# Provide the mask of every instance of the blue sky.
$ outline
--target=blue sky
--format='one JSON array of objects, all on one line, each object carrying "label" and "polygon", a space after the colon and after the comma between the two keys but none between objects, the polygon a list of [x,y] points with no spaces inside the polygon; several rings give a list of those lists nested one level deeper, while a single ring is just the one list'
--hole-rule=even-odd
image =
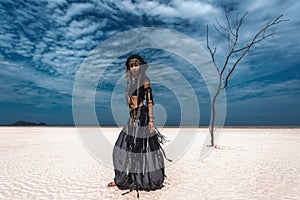
[{"label": "blue sky", "polygon": [[[2,1],[0,3],[0,90],[0,125],[7,125],[19,120],[38,122],[42,121],[50,125],[74,125],[72,110],[72,95],[75,78],[83,62],[89,56],[90,52],[104,41],[122,32],[137,28],[148,27],[167,28],[189,36],[200,44],[206,52],[205,24],[210,25],[210,40],[212,46],[217,46],[217,60],[220,65],[226,54],[226,40],[214,30],[215,18],[224,24],[224,7],[228,7],[230,18],[234,17],[236,12],[242,13],[249,12],[241,31],[240,40],[244,42],[265,24],[281,14],[289,21],[276,26],[277,35],[255,46],[238,66],[233,75],[226,90],[227,100],[226,125],[300,125],[300,60],[299,56],[300,50],[299,32],[300,28],[299,12],[300,2],[293,0],[248,1],[244,0],[222,1],[218,0],[156,1],[102,1],[98,0],[84,1],[48,0]],[[208,125],[210,117],[210,96],[202,77],[185,59],[160,49],[137,49],[132,52],[141,54],[149,64],[149,75],[151,79],[163,80],[176,86],[178,91],[185,91],[174,74],[173,68],[191,85],[197,98],[200,111],[200,125]],[[96,90],[95,109],[101,125],[125,124],[128,114],[123,94],[124,62],[129,52],[116,58],[99,79]],[[157,81],[152,83],[156,106],[157,124],[171,125],[188,124],[189,119],[180,119],[182,111],[176,93]],[[116,101],[111,101],[116,90],[118,95]],[[189,104],[188,94],[184,101]],[[86,125],[92,123],[87,120]],[[113,106],[118,108],[115,112]]]}]

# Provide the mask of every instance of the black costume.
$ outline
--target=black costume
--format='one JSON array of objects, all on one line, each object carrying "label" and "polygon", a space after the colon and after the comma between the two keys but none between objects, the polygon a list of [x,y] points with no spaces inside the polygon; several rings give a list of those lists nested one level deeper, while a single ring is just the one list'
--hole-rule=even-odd
[{"label": "black costume", "polygon": [[[165,176],[164,167],[164,158],[166,158],[165,154],[160,144],[165,141],[164,137],[155,127],[155,131],[151,133],[148,126],[149,119],[148,106],[150,102],[154,105],[151,88],[145,88],[144,83],[149,80],[145,75],[143,79],[139,78],[137,81],[129,80],[127,82],[126,98],[130,109],[131,107],[130,96],[137,96],[138,100],[138,105],[146,99],[146,105],[132,109],[127,124],[120,133],[113,150],[113,161],[115,172],[115,176],[114,181],[119,189],[140,190],[153,190],[162,188]],[[140,82],[144,84],[139,84]]]}]

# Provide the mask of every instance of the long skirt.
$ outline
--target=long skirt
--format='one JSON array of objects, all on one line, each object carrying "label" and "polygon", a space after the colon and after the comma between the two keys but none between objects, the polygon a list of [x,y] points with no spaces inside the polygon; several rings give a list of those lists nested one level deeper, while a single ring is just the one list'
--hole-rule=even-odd
[{"label": "long skirt", "polygon": [[153,190],[162,188],[165,176],[164,165],[164,160],[165,154],[160,144],[163,143],[163,137],[156,128],[151,134],[148,125],[148,109],[145,105],[143,107],[137,108],[130,112],[131,117],[129,119],[126,126],[121,131],[114,147],[113,154],[113,160],[115,175],[114,180],[119,189],[140,190]]}]

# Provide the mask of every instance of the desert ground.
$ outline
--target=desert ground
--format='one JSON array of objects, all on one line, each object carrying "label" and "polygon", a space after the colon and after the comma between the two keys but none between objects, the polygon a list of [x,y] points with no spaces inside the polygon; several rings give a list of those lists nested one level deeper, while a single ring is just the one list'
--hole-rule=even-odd
[{"label": "desert ground", "polygon": [[[139,191],[140,199],[203,199],[207,200],[214,199],[300,199],[300,128],[225,128],[221,131],[220,138],[217,143],[217,148],[213,148],[210,154],[203,158],[199,157],[202,143],[208,132],[208,128],[197,128],[197,137],[180,157],[174,159],[172,163],[166,165],[166,180],[162,189],[150,192],[144,191]],[[136,190],[122,196],[125,191],[120,190],[116,187],[107,188],[107,183],[113,180],[113,168],[100,162],[92,154],[88,146],[84,144],[76,127],[0,127],[0,199],[103,199],[137,199]],[[103,134],[112,146],[120,131],[119,127],[101,128]],[[176,128],[162,128],[161,132],[171,141],[166,146],[171,144],[176,137]],[[102,152],[111,155],[110,148]],[[86,127],[92,130],[96,127]]]}]

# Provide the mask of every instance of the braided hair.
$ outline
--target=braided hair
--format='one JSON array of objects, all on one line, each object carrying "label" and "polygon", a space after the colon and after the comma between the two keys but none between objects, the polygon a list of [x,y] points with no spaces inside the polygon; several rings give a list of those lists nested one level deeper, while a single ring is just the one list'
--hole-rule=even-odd
[{"label": "braided hair", "polygon": [[[126,77],[125,75],[126,83],[126,100],[128,104],[131,102],[128,102],[130,96],[132,95],[133,91],[137,90],[138,104],[140,100],[139,87],[143,86],[144,83],[147,77],[146,77],[145,73],[148,67],[147,62],[144,61],[143,57],[142,57],[139,55],[135,54],[128,57],[126,63]],[[130,61],[133,61],[131,60],[136,60],[140,65],[140,70],[137,79],[131,74],[130,69]]]}]

